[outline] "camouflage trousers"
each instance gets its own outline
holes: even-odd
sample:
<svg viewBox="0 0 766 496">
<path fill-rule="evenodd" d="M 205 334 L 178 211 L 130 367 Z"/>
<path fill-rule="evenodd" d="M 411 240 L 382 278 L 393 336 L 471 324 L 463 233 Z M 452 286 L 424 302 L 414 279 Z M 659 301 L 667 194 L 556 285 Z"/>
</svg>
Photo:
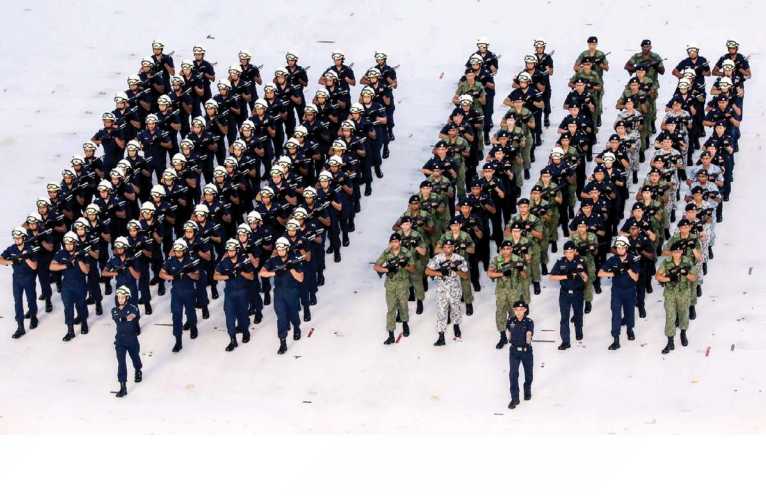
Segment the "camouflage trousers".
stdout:
<svg viewBox="0 0 766 496">
<path fill-rule="evenodd" d="M 676 320 L 678 323 L 678 327 L 682 330 L 687 330 L 689 325 L 689 317 L 690 295 L 689 291 L 670 291 L 666 289 L 664 292 L 665 324 L 665 335 L 669 337 L 675 336 L 676 326 Z"/>
<path fill-rule="evenodd" d="M 496 291 L 496 311 L 495 316 L 496 324 L 496 328 L 499 332 L 503 332 L 506 328 L 507 322 L 514 303 L 519 300 L 522 300 L 529 304 L 528 284 L 526 294 L 525 296 L 522 286 L 515 286 L 509 289 L 504 288 L 504 289 Z"/>
<path fill-rule="evenodd" d="M 386 320 L 386 330 L 390 332 L 394 331 L 396 327 L 396 317 L 398 311 L 401 322 L 405 322 L 409 321 L 408 306 L 409 291 L 407 285 L 390 285 L 385 288 L 387 309 Z"/>
<path fill-rule="evenodd" d="M 436 292 L 437 314 L 437 332 L 441 333 L 446 331 L 448 323 L 448 317 L 450 317 L 453 324 L 458 325 L 462 323 L 462 311 L 460 303 L 462 293 L 460 285 L 449 285 L 440 283 Z"/>
<path fill-rule="evenodd" d="M 416 300 L 421 300 L 421 301 L 425 298 L 424 279 L 424 274 L 426 263 L 422 262 L 416 261 L 415 267 L 415 271 L 410 274 L 410 285 L 414 290 Z"/>
</svg>

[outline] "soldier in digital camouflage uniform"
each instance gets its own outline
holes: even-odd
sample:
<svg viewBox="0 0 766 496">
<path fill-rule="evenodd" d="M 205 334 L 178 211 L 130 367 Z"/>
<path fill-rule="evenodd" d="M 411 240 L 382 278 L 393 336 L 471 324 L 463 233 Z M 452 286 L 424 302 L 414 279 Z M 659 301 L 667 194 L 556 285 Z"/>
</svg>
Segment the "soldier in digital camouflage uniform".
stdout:
<svg viewBox="0 0 766 496">
<path fill-rule="evenodd" d="M 387 274 L 385 288 L 387 309 L 386 320 L 386 328 L 388 332 L 388 337 L 383 343 L 389 345 L 395 343 L 394 332 L 396 328 L 397 314 L 403 325 L 403 336 L 409 336 L 410 330 L 408 324 L 409 317 L 408 308 L 408 291 L 410 284 L 409 274 L 415 270 L 415 264 L 411 252 L 401 247 L 401 236 L 397 233 L 391 233 L 388 248 L 382 253 L 373 266 L 374 270 L 380 274 Z"/>
<path fill-rule="evenodd" d="M 442 245 L 442 251 L 431 259 L 426 268 L 426 276 L 438 278 L 436 291 L 437 311 L 437 330 L 439 337 L 433 346 L 442 346 L 446 345 L 444 335 L 448 321 L 452 320 L 455 339 L 461 339 L 460 323 L 462 322 L 462 311 L 460 307 L 460 301 L 462 294 L 460 279 L 465 279 L 469 277 L 467 261 L 455 252 L 456 243 L 448 238 Z"/>
<path fill-rule="evenodd" d="M 454 249 L 457 254 L 468 260 L 470 256 L 474 255 L 476 251 L 476 247 L 470 235 L 466 232 L 461 230 L 462 222 L 460 218 L 455 217 L 449 223 L 449 228 L 440 238 L 435 249 L 435 254 L 441 253 L 444 245 L 447 240 L 452 240 L 454 243 Z M 464 279 L 460 279 L 463 300 L 466 306 L 466 315 L 473 315 L 473 293 L 470 278 Z"/>
<path fill-rule="evenodd" d="M 508 341 L 505 330 L 509 314 L 515 301 L 522 301 L 529 303 L 528 265 L 524 257 L 513 252 L 513 241 L 505 240 L 501 243 L 500 252 L 491 261 L 487 274 L 495 283 L 496 310 L 495 314 L 496 328 L 500 334 L 500 340 L 495 347 L 501 350 Z"/>
<path fill-rule="evenodd" d="M 698 276 L 698 272 L 695 262 L 691 258 L 684 256 L 684 246 L 682 242 L 676 241 L 670 246 L 671 256 L 664 259 L 657 268 L 656 277 L 657 281 L 664 286 L 663 294 L 666 317 L 665 322 L 665 334 L 668 340 L 661 354 L 667 354 L 674 349 L 674 338 L 677 326 L 681 330 L 680 337 L 682 346 L 689 345 L 686 333 L 689 323 L 689 311 L 693 290 L 693 286 Z"/>
<path fill-rule="evenodd" d="M 540 243 L 541 247 L 541 269 L 543 275 L 547 275 L 548 255 L 548 247 L 550 244 L 552 252 L 556 253 L 557 249 L 558 227 L 553 216 L 553 212 L 558 210 L 542 198 L 542 187 L 534 185 L 530 193 L 530 212 L 542 221 L 543 229 L 543 238 Z"/>
<path fill-rule="evenodd" d="M 420 205 L 421 209 L 425 211 L 431 216 L 434 226 L 433 232 L 430 240 L 432 249 L 435 246 L 439 238 L 447 229 L 450 216 L 446 197 L 441 194 L 433 192 L 432 184 L 429 180 L 425 180 L 420 183 L 419 193 Z"/>
</svg>

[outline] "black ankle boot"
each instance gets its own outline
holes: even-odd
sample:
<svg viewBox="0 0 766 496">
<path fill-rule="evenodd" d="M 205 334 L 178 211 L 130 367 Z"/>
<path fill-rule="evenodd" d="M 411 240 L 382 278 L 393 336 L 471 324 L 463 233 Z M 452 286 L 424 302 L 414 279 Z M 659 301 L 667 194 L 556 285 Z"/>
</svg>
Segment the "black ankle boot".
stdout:
<svg viewBox="0 0 766 496">
<path fill-rule="evenodd" d="M 500 338 L 497 344 L 496 345 L 496 349 L 500 350 L 501 349 L 508 343 L 507 336 L 505 332 L 504 331 L 500 333 Z"/>
<path fill-rule="evenodd" d="M 590 313 L 592 309 L 592 305 L 591 302 L 585 302 L 584 307 L 584 313 L 586 314 Z"/>
<path fill-rule="evenodd" d="M 134 372 L 134 382 L 138 383 L 142 382 L 142 371 L 143 370 L 139 369 Z"/>
<path fill-rule="evenodd" d="M 125 397 L 127 394 L 126 382 L 121 382 L 119 391 L 116 393 L 116 397 L 119 398 Z"/>
<path fill-rule="evenodd" d="M 410 287 L 409 289 L 409 293 L 408 300 L 409 301 L 411 302 L 416 300 L 415 296 L 414 287 Z"/>
<path fill-rule="evenodd" d="M 166 291 L 164 281 L 160 281 L 158 285 L 158 294 L 159 296 L 163 296 L 164 295 Z"/>
<path fill-rule="evenodd" d="M 75 338 L 75 334 L 74 329 L 72 325 L 71 324 L 68 328 L 67 332 L 63 339 L 63 341 L 67 342 Z"/>
<path fill-rule="evenodd" d="M 421 300 L 417 300 L 416 305 L 416 314 L 419 315 L 423 313 L 423 301 Z"/>
<path fill-rule="evenodd" d="M 153 311 L 151 304 L 152 303 L 145 303 L 145 314 L 147 315 L 151 315 Z"/>
<path fill-rule="evenodd" d="M 266 306 L 270 305 L 271 301 L 271 299 L 270 292 L 268 291 L 264 293 L 263 298 L 263 305 Z"/>
<path fill-rule="evenodd" d="M 44 307 L 45 313 L 51 313 L 53 309 L 53 307 L 50 298 L 47 298 L 45 301 L 45 309 Z"/>
<path fill-rule="evenodd" d="M 88 321 L 83 320 L 81 325 L 81 329 L 80 333 L 84 335 L 88 334 L 89 332 L 89 328 L 87 322 Z"/>
<path fill-rule="evenodd" d="M 215 300 L 219 298 L 219 293 L 217 289 L 217 286 L 211 286 L 211 299 Z"/>
<path fill-rule="evenodd" d="M 23 323 L 18 323 L 17 325 L 17 329 L 13 335 L 12 336 L 13 339 L 18 339 L 22 337 L 22 336 L 26 334 Z"/>
<path fill-rule="evenodd" d="M 685 347 L 688 345 L 688 341 L 686 332 L 687 331 L 682 329 L 680 332 L 680 339 L 681 345 Z"/>
<path fill-rule="evenodd" d="M 646 318 L 646 311 L 644 306 L 640 306 L 638 307 L 639 317 L 642 318 Z"/>
<path fill-rule="evenodd" d="M 405 337 L 409 337 L 410 333 L 410 329 L 407 321 L 402 323 L 403 329 L 403 336 Z"/>
<path fill-rule="evenodd" d="M 303 318 L 304 322 L 310 322 L 312 317 L 311 314 L 310 310 L 310 306 L 307 305 L 303 307 L 303 314 L 304 314 Z"/>
<path fill-rule="evenodd" d="M 374 167 L 374 171 L 377 178 L 383 178 L 384 176 L 382 171 L 380 165 L 375 165 Z"/>
<path fill-rule="evenodd" d="M 454 336 L 457 339 L 461 339 L 462 336 L 460 327 L 458 324 L 454 324 L 453 326 Z"/>
<path fill-rule="evenodd" d="M 242 341 L 243 343 L 247 343 L 250 341 L 251 337 L 251 335 L 248 329 L 247 328 L 242 331 L 243 336 L 242 337 Z"/>
<path fill-rule="evenodd" d="M 387 339 L 385 340 L 383 344 L 386 345 L 390 345 L 395 343 L 394 331 L 389 331 Z"/>
<path fill-rule="evenodd" d="M 667 342 L 666 346 L 662 349 L 661 353 L 663 354 L 667 354 L 671 351 L 675 349 L 674 344 L 674 338 L 671 336 L 667 338 Z"/>
<path fill-rule="evenodd" d="M 469 316 L 473 315 L 473 306 L 471 303 L 467 303 L 466 306 L 466 315 Z"/>
<path fill-rule="evenodd" d="M 541 262 L 541 274 L 544 275 L 548 275 L 548 271 L 547 266 L 544 262 Z"/>
<path fill-rule="evenodd" d="M 533 282 L 533 291 L 535 295 L 539 295 L 541 292 L 540 283 L 538 282 Z"/>
<path fill-rule="evenodd" d="M 552 253 L 557 253 L 558 246 L 556 241 L 551 241 L 550 244 Z"/>
<path fill-rule="evenodd" d="M 182 343 L 181 338 L 176 338 L 174 346 L 172 349 L 172 352 L 177 353 L 182 350 Z"/>
<path fill-rule="evenodd" d="M 294 329 L 293 334 L 293 340 L 296 341 L 301 339 L 301 329 Z"/>
<path fill-rule="evenodd" d="M 284 338 L 280 338 L 280 346 L 277 352 L 279 355 L 284 354 L 287 350 L 286 339 Z"/>
<path fill-rule="evenodd" d="M 235 335 L 230 338 L 230 343 L 226 346 L 225 350 L 226 352 L 230 352 L 234 350 L 238 345 Z"/>
<path fill-rule="evenodd" d="M 205 320 L 209 319 L 210 315 L 209 313 L 209 309 L 207 305 L 206 305 L 202 307 L 202 319 Z"/>
<path fill-rule="evenodd" d="M 442 333 L 441 331 L 437 340 L 434 344 L 434 346 L 443 346 L 446 344 L 443 331 Z"/>
<path fill-rule="evenodd" d="M 628 327 L 627 330 L 627 336 L 628 340 L 635 340 L 635 336 L 634 332 L 632 328 Z"/>
<path fill-rule="evenodd" d="M 633 184 L 637 184 L 638 182 L 638 174 L 637 170 L 633 170 L 632 173 L 632 182 Z"/>
<path fill-rule="evenodd" d="M 696 310 L 694 305 L 691 305 L 689 308 L 689 320 L 695 320 L 696 318 Z"/>
<path fill-rule="evenodd" d="M 616 350 L 620 348 L 619 336 L 615 336 L 613 339 L 613 343 L 608 347 L 608 350 Z"/>
<path fill-rule="evenodd" d="M 196 339 L 198 336 L 198 330 L 196 325 L 192 326 L 190 326 L 190 338 L 192 339 Z"/>
<path fill-rule="evenodd" d="M 263 317 L 262 311 L 258 310 L 256 310 L 253 317 L 253 322 L 254 324 L 258 324 L 262 321 Z"/>
</svg>

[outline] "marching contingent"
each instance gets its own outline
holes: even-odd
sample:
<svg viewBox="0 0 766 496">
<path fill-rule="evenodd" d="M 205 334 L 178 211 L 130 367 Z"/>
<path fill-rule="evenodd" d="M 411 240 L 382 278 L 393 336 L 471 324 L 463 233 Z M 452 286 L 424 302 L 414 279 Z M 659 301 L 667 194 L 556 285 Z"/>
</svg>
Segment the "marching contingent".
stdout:
<svg viewBox="0 0 766 496">
<path fill-rule="evenodd" d="M 448 331 L 460 341 L 483 281 L 494 284 L 497 349 L 510 346 L 510 409 L 519 405 L 519 366 L 524 367 L 523 399 L 531 399 L 534 323 L 529 313 L 544 277 L 559 284 L 560 350 L 571 348 L 571 326 L 576 342 L 585 339 L 585 318 L 610 279 L 611 351 L 620 349 L 623 326 L 628 341 L 635 340 L 637 319 L 647 318 L 646 294 L 663 287 L 666 344 L 661 354 L 674 351 L 676 332 L 687 347 L 690 321 L 695 319 L 725 202 L 730 200 L 749 63 L 735 41 L 726 41 L 726 52 L 712 67 L 693 43 L 671 72 L 678 79 L 671 99 L 658 102 L 660 79 L 667 69 L 648 39 L 624 65 L 629 81 L 615 99 L 616 121 L 601 123 L 607 101 L 603 75 L 611 68 L 594 35 L 574 62 L 558 124 L 552 102 L 553 54 L 542 39 L 536 39 L 502 102 L 502 117 L 495 121 L 496 78 L 500 56 L 491 51 L 488 38 L 479 38 L 460 75 L 449 112 L 428 158 L 420 167 L 423 177 L 394 223 L 387 246 L 372 266 L 385 283 L 387 346 L 411 334 L 410 304 L 422 315 L 428 289 L 435 293 L 437 347 L 446 346 Z M 119 397 L 127 395 L 127 355 L 132 360 L 135 383 L 142 380 L 139 340 L 141 315 L 153 314 L 153 300 L 169 291 L 174 353 L 182 351 L 184 330 L 195 337 L 222 285 L 229 353 L 250 340 L 249 325 L 262 323 L 264 307 L 274 305 L 280 354 L 286 353 L 289 330 L 297 341 L 325 282 L 327 255 L 339 264 L 365 197 L 370 195 L 394 140 L 396 73 L 384 51 L 374 52 L 374 65 L 357 81 L 353 67 L 338 50 L 317 81 L 320 87 L 307 102 L 308 70 L 291 51 L 266 82 L 247 49 L 219 80 L 203 46 L 193 46 L 193 59 L 183 59 L 178 72 L 162 41 L 155 40 L 138 73 L 127 78 L 127 89 L 114 95 L 114 109 L 101 115 L 103 123 L 37 201 L 35 210 L 12 232 L 13 244 L 2 252 L 0 264 L 12 266 L 17 340 L 39 325 L 38 300 L 46 314 L 53 311 L 53 290 L 62 296 L 67 342 L 88 331 L 90 307 L 101 317 L 106 296 L 115 294 L 111 315 L 116 327 Z M 552 126 L 557 139 L 543 150 L 543 130 Z M 598 143 L 601 126 L 608 126 L 608 139 Z M 358 99 L 350 94 L 359 83 Z"/>
<path fill-rule="evenodd" d="M 492 133 L 498 59 L 486 38 L 477 39 L 477 50 L 469 56 L 452 101 L 455 105 L 433 146 L 433 156 L 421 167 L 424 179 L 393 227 L 389 243 L 372 268 L 385 276 L 387 346 L 411 334 L 408 302 L 416 301 L 416 315 L 424 311 L 423 299 L 430 282 L 435 289 L 437 339 L 433 346 L 444 346 L 449 324 L 455 340 L 462 339 L 464 316 L 471 317 L 482 269 L 495 286 L 497 349 L 510 345 L 510 409 L 519 405 L 519 366 L 524 367 L 524 400 L 531 400 L 533 320 L 529 317 L 532 295 L 540 295 L 542 278 L 559 283 L 560 351 L 571 348 L 571 323 L 576 341 L 584 340 L 584 315 L 591 312 L 594 296 L 602 292 L 602 280 L 611 279 L 611 351 L 618 350 L 623 326 L 628 342 L 636 339 L 636 309 L 641 320 L 647 316 L 646 294 L 654 291 L 654 281 L 663 287 L 666 344 L 661 354 L 673 352 L 677 330 L 683 347 L 688 345 L 689 320 L 694 320 L 709 261 L 714 258 L 715 225 L 723 220 L 723 204 L 729 201 L 742 116 L 745 80 L 751 76 L 748 59 L 740 54 L 737 41 L 726 41 L 727 52 L 711 67 L 696 44 L 687 45 L 687 56 L 671 70 L 678 81 L 672 97 L 657 110 L 659 76 L 665 74 L 664 58 L 652 50 L 651 40 L 642 40 L 639 50 L 623 66 L 630 78 L 616 101 L 617 119 L 611 124 L 608 139 L 599 147 L 597 136 L 605 106 L 603 73 L 609 70 L 608 54 L 598 49 L 598 39 L 592 35 L 575 62 L 563 105 L 564 116 L 556 128 L 557 138 L 546 156 L 536 151 L 542 146 L 542 129 L 550 127 L 553 61 L 542 38 L 533 41 L 534 52 L 523 57 L 523 70 L 514 77 L 497 130 Z M 716 76 L 708 95 L 705 77 Z M 394 337 L 398 321 L 403 329 L 399 338 Z M 532 163 L 541 164 L 533 178 Z M 563 255 L 555 259 L 560 246 Z"/>
<path fill-rule="evenodd" d="M 99 317 L 104 313 L 104 296 L 116 294 L 111 316 L 116 326 L 115 346 L 118 364 L 119 398 L 127 395 L 127 355 L 132 360 L 136 382 L 143 380 L 139 341 L 141 314 L 153 314 L 152 286 L 161 297 L 169 284 L 174 353 L 182 351 L 184 330 L 192 340 L 198 337 L 200 321 L 210 318 L 209 301 L 220 298 L 218 286 L 222 284 L 229 353 L 250 340 L 249 323 L 260 324 L 264 307 L 272 305 L 276 315 L 280 354 L 286 353 L 289 330 L 294 341 L 301 339 L 301 323 L 310 321 L 319 290 L 325 283 L 326 256 L 340 264 L 342 249 L 349 246 L 363 198 L 371 195 L 374 178 L 383 178 L 383 165 L 394 137 L 396 69 L 388 65 L 385 51 L 374 52 L 374 64 L 358 79 L 341 51 L 332 52 L 332 64 L 320 74 L 319 88 L 308 102 L 304 91 L 310 80 L 296 53 L 286 52 L 284 64 L 265 82 L 250 50 L 239 50 L 239 62 L 227 67 L 225 77 L 218 79 L 202 45 L 193 46 L 193 59 L 182 59 L 179 72 L 161 40 L 152 42 L 152 55 L 141 60 L 139 73 L 127 77 L 127 90 L 114 94 L 115 109 L 102 114 L 102 125 L 61 172 L 61 180 L 47 182 L 47 196 L 36 199 L 36 209 L 12 232 L 13 244 L 1 253 L 0 264 L 12 266 L 17 340 L 39 325 L 38 300 L 47 314 L 53 311 L 53 287 L 62 297 L 66 329 L 64 342 L 89 332 L 90 306 Z M 362 86 L 357 99 L 350 94 L 358 82 Z"/>
</svg>

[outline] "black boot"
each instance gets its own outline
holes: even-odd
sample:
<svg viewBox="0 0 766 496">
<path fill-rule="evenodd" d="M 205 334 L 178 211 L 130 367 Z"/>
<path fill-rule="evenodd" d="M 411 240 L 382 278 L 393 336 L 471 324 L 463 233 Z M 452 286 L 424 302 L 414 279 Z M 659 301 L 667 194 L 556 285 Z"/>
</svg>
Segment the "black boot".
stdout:
<svg viewBox="0 0 766 496">
<path fill-rule="evenodd" d="M 401 319 L 399 311 L 397 309 L 396 318 L 396 322 L 401 322 Z"/>
<path fill-rule="evenodd" d="M 339 263 L 341 260 L 341 256 L 340 251 L 338 251 L 334 253 L 334 255 L 333 259 L 335 263 Z"/>
<path fill-rule="evenodd" d="M 112 289 L 111 284 L 112 283 L 106 282 L 104 284 L 104 294 L 107 295 L 107 296 L 112 294 Z"/>
<path fill-rule="evenodd" d="M 370 196 L 372 193 L 372 189 L 370 185 L 371 184 L 365 184 L 364 195 L 365 196 Z"/>
<path fill-rule="evenodd" d="M 688 341 L 686 333 L 686 332 L 687 331 L 682 329 L 680 332 L 680 339 L 681 345 L 685 347 L 688 345 Z"/>
<path fill-rule="evenodd" d="M 628 327 L 627 330 L 627 336 L 628 340 L 635 340 L 635 336 L 634 332 L 632 328 Z"/>
<path fill-rule="evenodd" d="M 304 322 L 310 322 L 312 317 L 311 314 L 310 310 L 310 306 L 307 305 L 303 307 L 303 318 Z"/>
<path fill-rule="evenodd" d="M 550 127 L 550 122 L 549 117 L 547 114 L 544 118 L 544 127 L 546 128 Z"/>
<path fill-rule="evenodd" d="M 172 352 L 177 353 L 182 349 L 182 342 L 180 337 L 177 337 L 175 341 L 174 347 L 172 348 Z"/>
<path fill-rule="evenodd" d="M 676 212 L 674 208 L 673 210 L 671 210 L 670 218 L 670 222 L 673 223 L 677 222 L 676 221 Z M 669 231 L 668 232 L 669 234 Z M 668 237 L 669 239 L 669 236 Z"/>
<path fill-rule="evenodd" d="M 394 331 L 389 331 L 387 339 L 385 340 L 383 344 L 386 345 L 390 345 L 395 343 Z"/>
<path fill-rule="evenodd" d="M 256 310 L 253 317 L 253 323 L 255 324 L 259 324 L 262 320 L 263 316 L 262 311 L 258 310 Z"/>
<path fill-rule="evenodd" d="M 407 321 L 402 323 L 403 331 L 403 336 L 405 337 L 409 337 L 410 333 L 410 329 Z"/>
<path fill-rule="evenodd" d="M 558 248 L 557 246 L 557 242 L 555 241 L 551 241 L 550 244 L 552 253 L 556 253 Z"/>
<path fill-rule="evenodd" d="M 633 184 L 637 184 L 638 182 L 638 174 L 637 170 L 633 170 L 632 173 L 632 182 Z"/>
<path fill-rule="evenodd" d="M 381 155 L 383 159 L 385 159 L 389 158 L 390 154 L 389 149 L 387 144 L 384 144 L 383 149 L 382 155 Z"/>
<path fill-rule="evenodd" d="M 409 301 L 411 302 L 416 300 L 415 296 L 414 287 L 411 286 L 409 289 L 409 293 L 408 300 Z"/>
<path fill-rule="evenodd" d="M 661 353 L 663 354 L 667 354 L 671 351 L 675 349 L 674 344 L 674 337 L 671 336 L 667 338 L 668 340 L 666 346 L 662 349 Z"/>
<path fill-rule="evenodd" d="M 198 336 L 198 330 L 196 325 L 192 326 L 190 326 L 190 338 L 192 339 L 196 339 Z"/>
<path fill-rule="evenodd" d="M 416 314 L 419 315 L 423 313 L 423 301 L 421 300 L 417 300 L 416 307 Z"/>
<path fill-rule="evenodd" d="M 209 319 L 210 315 L 209 313 L 209 309 L 207 305 L 206 305 L 202 307 L 202 319 L 205 320 Z"/>
<path fill-rule="evenodd" d="M 211 299 L 215 300 L 219 298 L 219 293 L 217 289 L 217 285 L 213 285 L 212 287 L 211 285 Z"/>
<path fill-rule="evenodd" d="M 702 296 L 702 289 L 701 285 L 698 284 L 696 288 L 696 294 L 698 298 Z"/>
<path fill-rule="evenodd" d="M 165 293 L 166 292 L 165 285 L 164 281 L 161 280 L 158 285 L 158 294 L 159 296 L 163 296 Z"/>
<path fill-rule="evenodd" d="M 268 291 L 264 293 L 263 298 L 263 305 L 266 306 L 270 305 L 271 301 L 271 299 L 270 292 Z"/>
<path fill-rule="evenodd" d="M 639 161 L 640 163 L 644 163 L 645 161 L 645 154 L 644 150 L 640 150 L 639 153 Z"/>
<path fill-rule="evenodd" d="M 570 348 L 571 346 L 569 342 L 564 343 L 563 341 L 558 347 L 559 348 L 557 349 L 562 351 Z"/>
<path fill-rule="evenodd" d="M 63 341 L 67 342 L 75 338 L 75 334 L 74 329 L 72 325 L 71 324 L 68 328 L 67 332 L 63 339 Z"/>
<path fill-rule="evenodd" d="M 26 333 L 24 327 L 23 323 L 18 323 L 17 325 L 17 329 L 13 335 L 12 336 L 13 339 L 18 339 L 22 337 Z"/>
<path fill-rule="evenodd" d="M 286 338 L 280 338 L 280 346 L 277 352 L 279 355 L 283 354 L 287 351 Z"/>
<path fill-rule="evenodd" d="M 242 341 L 243 343 L 247 343 L 250 341 L 251 337 L 251 335 L 248 329 L 244 329 L 242 332 L 243 336 L 242 337 Z"/>
<path fill-rule="evenodd" d="M 707 266 L 707 262 L 703 262 L 702 266 L 703 274 L 703 275 L 707 275 L 708 268 Z M 699 286 L 698 287 L 699 289 Z"/>
<path fill-rule="evenodd" d="M 323 286 L 325 283 L 325 278 L 323 272 L 319 272 L 317 276 L 317 286 Z"/>
<path fill-rule="evenodd" d="M 695 320 L 696 318 L 696 310 L 694 305 L 691 305 L 689 308 L 689 320 Z"/>
<path fill-rule="evenodd" d="M 593 287 L 596 294 L 600 294 L 602 291 L 602 290 L 599 277 L 598 279 L 597 277 L 593 282 Z"/>
<path fill-rule="evenodd" d="M 226 346 L 225 350 L 226 352 L 230 352 L 234 350 L 238 345 L 235 335 L 230 338 L 230 343 Z"/>
<path fill-rule="evenodd" d="M 533 290 L 535 295 L 539 295 L 541 293 L 540 282 L 533 282 Z"/>
<path fill-rule="evenodd" d="M 496 345 L 496 349 L 501 350 L 508 342 L 506 333 L 503 331 L 501 332 L 500 333 L 500 338 L 497 344 Z"/>
<path fill-rule="evenodd" d="M 608 347 L 608 350 L 616 350 L 620 348 L 619 336 L 615 336 L 613 339 L 613 343 Z"/>
<path fill-rule="evenodd" d="M 581 341 L 583 338 L 583 332 L 581 328 L 575 330 L 575 336 L 577 341 Z"/>
<path fill-rule="evenodd" d="M 182 328 L 184 331 L 188 331 L 190 328 L 191 327 L 188 321 L 183 324 Z"/>
<path fill-rule="evenodd" d="M 453 326 L 454 336 L 456 339 L 461 339 L 462 337 L 462 335 L 460 327 L 458 324 L 454 324 Z"/>
<path fill-rule="evenodd" d="M 524 169 L 524 179 L 530 179 L 530 174 L 529 169 Z"/>
<path fill-rule="evenodd" d="M 475 292 L 479 292 L 481 289 L 480 283 L 478 281 L 474 281 L 472 284 L 473 290 Z"/>
<path fill-rule="evenodd" d="M 81 329 L 80 333 L 84 335 L 88 334 L 89 330 L 88 326 L 87 321 L 83 320 L 81 325 Z"/>
<path fill-rule="evenodd" d="M 469 316 L 473 315 L 473 306 L 471 303 L 467 303 L 466 306 L 466 315 Z"/>
<path fill-rule="evenodd" d="M 441 331 L 437 340 L 434 344 L 434 346 L 443 346 L 446 344 L 443 331 L 442 333 Z"/>
<path fill-rule="evenodd" d="M 53 308 L 50 298 L 47 298 L 45 301 L 45 309 L 44 307 L 45 313 L 48 313 L 52 312 Z"/>
<path fill-rule="evenodd" d="M 516 407 L 520 402 L 517 398 L 516 399 L 512 399 L 510 403 L 508 405 L 508 409 L 515 409 Z"/>
<path fill-rule="evenodd" d="M 544 262 L 541 262 L 541 274 L 544 275 L 548 275 L 548 271 L 547 266 Z"/>
<path fill-rule="evenodd" d="M 530 162 L 532 163 L 536 162 L 535 151 L 534 147 L 531 151 L 530 149 Z M 525 179 L 529 179 L 529 177 L 525 177 Z M 525 172 L 527 172 L 526 170 Z"/>
<path fill-rule="evenodd" d="M 527 401 L 531 400 L 532 396 L 531 391 L 531 386 L 529 387 L 525 386 L 524 389 L 524 400 Z"/>
<path fill-rule="evenodd" d="M 300 340 L 301 338 L 301 329 L 294 329 L 293 334 L 293 340 L 296 341 Z"/>
<path fill-rule="evenodd" d="M 709 246 L 708 249 L 708 258 L 712 260 L 714 257 L 714 256 L 713 252 L 712 247 Z"/>
<path fill-rule="evenodd" d="M 116 394 L 116 398 L 121 398 L 127 395 L 126 383 L 121 381 L 120 385 L 120 389 Z"/>
<path fill-rule="evenodd" d="M 639 317 L 642 318 L 646 318 L 646 311 L 644 306 L 639 306 L 638 309 Z"/>
<path fill-rule="evenodd" d="M 345 247 L 349 246 L 350 243 L 348 235 L 345 232 L 343 235 L 342 242 L 342 246 Z"/>
<path fill-rule="evenodd" d="M 134 382 L 138 383 L 142 382 L 142 371 L 143 370 L 139 369 L 134 372 Z"/>
<path fill-rule="evenodd" d="M 586 314 L 590 313 L 592 309 L 592 306 L 591 302 L 587 301 L 589 302 L 585 302 L 584 307 L 584 313 Z"/>
<path fill-rule="evenodd" d="M 383 178 L 383 176 L 384 176 L 382 171 L 380 165 L 375 165 L 374 167 L 374 171 L 377 178 Z"/>
<path fill-rule="evenodd" d="M 153 311 L 152 308 L 151 303 L 145 303 L 145 314 L 147 315 L 151 315 Z"/>
</svg>

